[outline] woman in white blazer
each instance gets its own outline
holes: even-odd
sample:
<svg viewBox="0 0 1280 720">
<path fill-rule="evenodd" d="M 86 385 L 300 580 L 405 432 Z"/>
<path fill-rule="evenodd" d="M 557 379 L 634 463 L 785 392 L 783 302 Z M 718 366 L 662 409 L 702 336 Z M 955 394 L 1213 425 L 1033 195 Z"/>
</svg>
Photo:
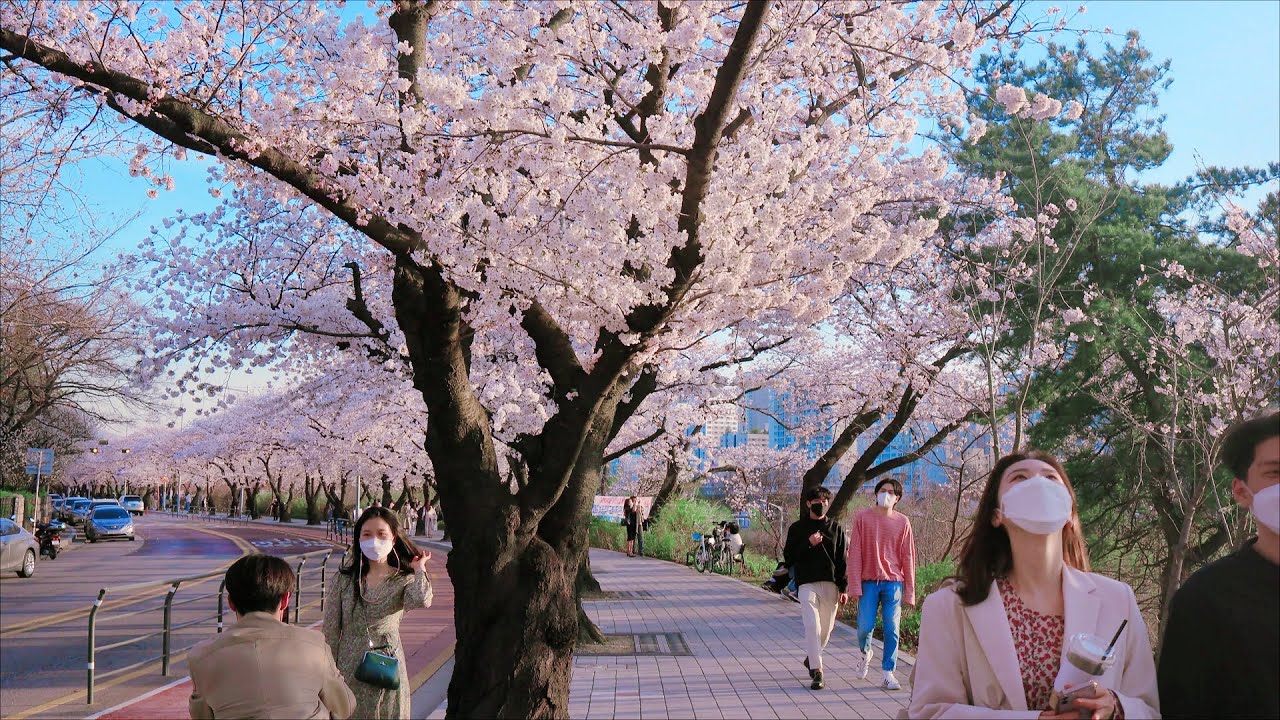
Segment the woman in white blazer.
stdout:
<svg viewBox="0 0 1280 720">
<path fill-rule="evenodd" d="M 995 464 L 977 509 L 973 528 L 960 555 L 957 577 L 924 600 L 916 664 L 912 672 L 913 691 L 906 715 L 911 718 L 1080 718 L 1159 718 L 1155 664 L 1146 629 L 1131 588 L 1121 582 L 1090 572 L 1072 486 L 1060 463 L 1047 453 L 1027 452 L 1005 456 Z M 1054 713 L 1052 684 L 1063 661 L 1063 644 L 1076 633 L 1088 633 L 1109 640 L 1127 619 L 1114 651 L 1115 661 L 1093 686 L 1083 690 L 1065 714 Z"/>
</svg>

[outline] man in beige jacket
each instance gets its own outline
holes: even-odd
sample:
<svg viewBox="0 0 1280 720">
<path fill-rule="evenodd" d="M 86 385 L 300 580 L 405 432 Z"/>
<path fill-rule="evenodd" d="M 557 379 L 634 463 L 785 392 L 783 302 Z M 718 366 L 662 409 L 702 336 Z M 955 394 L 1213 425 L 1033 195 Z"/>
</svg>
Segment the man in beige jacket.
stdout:
<svg viewBox="0 0 1280 720">
<path fill-rule="evenodd" d="M 239 617 L 235 627 L 194 647 L 188 662 L 193 687 L 189 705 L 190 716 L 193 720 L 243 718 L 346 719 L 355 711 L 355 697 L 339 673 L 324 637 L 317 631 L 284 624 L 280 617 L 287 612 L 294 575 L 286 560 L 256 553 L 237 560 L 227 571 L 225 584 L 229 604 Z"/>
</svg>

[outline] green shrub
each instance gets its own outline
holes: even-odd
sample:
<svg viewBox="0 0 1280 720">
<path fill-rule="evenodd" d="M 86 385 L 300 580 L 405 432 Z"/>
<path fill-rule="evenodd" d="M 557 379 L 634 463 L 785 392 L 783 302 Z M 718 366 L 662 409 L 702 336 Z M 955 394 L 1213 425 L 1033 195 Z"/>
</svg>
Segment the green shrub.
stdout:
<svg viewBox="0 0 1280 720">
<path fill-rule="evenodd" d="M 589 529 L 589 546 L 594 547 L 620 551 L 625 550 L 625 528 L 619 523 L 599 518 L 592 517 L 590 522 Z"/>
</svg>

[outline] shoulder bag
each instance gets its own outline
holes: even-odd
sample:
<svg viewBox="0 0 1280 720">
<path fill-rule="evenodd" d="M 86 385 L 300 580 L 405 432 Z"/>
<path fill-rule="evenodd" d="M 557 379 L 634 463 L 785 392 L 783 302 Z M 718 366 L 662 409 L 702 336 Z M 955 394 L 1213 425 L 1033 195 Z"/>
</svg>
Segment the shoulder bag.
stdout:
<svg viewBox="0 0 1280 720">
<path fill-rule="evenodd" d="M 355 672 L 355 678 L 360 681 L 383 689 L 396 690 L 400 687 L 399 668 L 399 661 L 393 654 L 389 645 L 375 646 L 370 638 L 369 643 L 369 648 Z M 387 650 L 386 655 L 376 650 Z"/>
</svg>

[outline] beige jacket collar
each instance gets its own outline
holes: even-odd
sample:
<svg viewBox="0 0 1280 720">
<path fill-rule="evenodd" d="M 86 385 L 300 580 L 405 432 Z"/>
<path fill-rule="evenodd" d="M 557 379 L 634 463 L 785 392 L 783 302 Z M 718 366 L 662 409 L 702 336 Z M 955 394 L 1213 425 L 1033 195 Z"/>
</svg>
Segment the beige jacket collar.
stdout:
<svg viewBox="0 0 1280 720">
<path fill-rule="evenodd" d="M 1021 673 L 1006 610 L 996 582 L 993 581 L 987 598 L 981 603 L 964 609 L 988 661 L 1013 709 L 1025 712 L 1027 708 Z M 1095 594 L 1096 586 L 1087 574 L 1064 565 L 1063 576 L 1064 614 L 1064 641 L 1076 633 L 1095 631 L 1099 609 L 1099 601 Z"/>
</svg>

